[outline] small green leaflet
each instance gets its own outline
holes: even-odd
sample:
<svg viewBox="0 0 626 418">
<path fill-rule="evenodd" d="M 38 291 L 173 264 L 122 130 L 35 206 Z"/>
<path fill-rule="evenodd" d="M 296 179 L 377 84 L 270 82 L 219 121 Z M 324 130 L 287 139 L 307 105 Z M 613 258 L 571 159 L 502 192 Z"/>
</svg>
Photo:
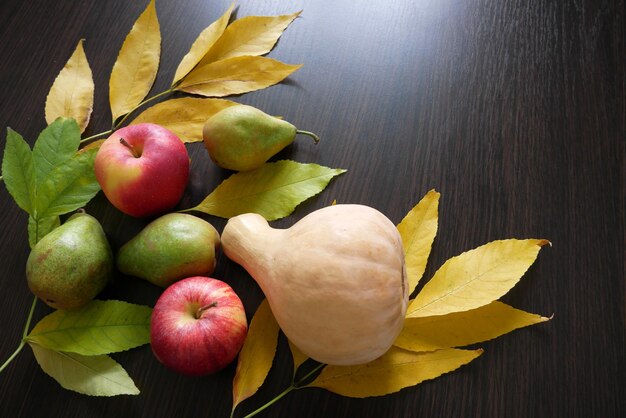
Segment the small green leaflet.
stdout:
<svg viewBox="0 0 626 418">
<path fill-rule="evenodd" d="M 102 301 L 94 300 L 81 309 L 68 311 L 58 310 L 41 319 L 26 338 L 27 342 L 56 351 L 70 352 L 88 356 L 100 355 L 123 351 L 149 343 L 150 339 L 150 318 L 152 311 L 151 307 L 113 300 Z"/>
<path fill-rule="evenodd" d="M 42 370 L 56 380 L 63 388 L 75 391 L 86 395 L 97 396 L 112 396 L 125 394 L 130 395 L 137 395 L 141 393 L 122 366 L 107 355 L 93 356 L 83 356 L 78 354 L 58 352 L 30 343 L 35 357 Z"/>
<path fill-rule="evenodd" d="M 251 171 L 235 173 L 223 182 L 197 206 L 186 211 L 194 210 L 225 218 L 229 218 L 240 214 L 253 212 L 261 215 L 268 221 L 276 220 L 290 215 L 298 204 L 324 190 L 332 178 L 345 172 L 345 169 L 333 169 L 315 164 L 305 164 L 287 160 L 267 163 L 257 169 Z"/>
<path fill-rule="evenodd" d="M 39 186 L 37 190 L 37 213 L 39 217 L 47 217 L 64 214 L 80 208 L 88 202 L 96 195 L 100 188 L 95 176 L 93 165 L 98 149 L 91 149 L 76 153 L 73 157 L 63 163 L 56 166 L 50 171 L 47 177 Z"/>
<path fill-rule="evenodd" d="M 2 175 L 7 189 L 19 207 L 29 213 L 33 212 L 33 196 L 35 176 L 34 171 L 33 157 L 30 147 L 20 134 L 9 128 L 8 127 L 7 133 L 5 149 L 2 162 Z"/>
<path fill-rule="evenodd" d="M 70 159 L 75 154 L 79 147 L 80 143 L 80 130 L 75 120 L 67 118 L 58 118 L 42 131 L 34 145 L 32 153 L 35 171 L 35 178 L 38 185 L 43 183 L 52 169 Z"/>
</svg>

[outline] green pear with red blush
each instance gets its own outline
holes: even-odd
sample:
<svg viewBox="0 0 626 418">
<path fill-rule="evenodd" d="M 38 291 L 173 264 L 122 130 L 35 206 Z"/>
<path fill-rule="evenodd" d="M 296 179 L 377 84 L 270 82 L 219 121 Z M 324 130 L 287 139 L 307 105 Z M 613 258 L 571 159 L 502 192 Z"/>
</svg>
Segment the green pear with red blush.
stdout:
<svg viewBox="0 0 626 418">
<path fill-rule="evenodd" d="M 144 279 L 156 285 L 164 288 L 181 279 L 192 276 L 201 275 L 208 275 L 213 272 L 216 264 L 216 251 L 220 243 L 220 238 L 216 229 L 208 222 L 196 216 L 180 213 L 171 213 L 162 216 L 151 222 L 133 238 L 121 247 L 117 255 L 117 267 L 122 273 Z"/>
<path fill-rule="evenodd" d="M 203 128 L 203 140 L 210 157 L 218 166 L 229 170 L 242 171 L 252 170 L 261 166 L 270 158 L 294 141 L 297 134 L 304 134 L 312 137 L 317 144 L 319 137 L 312 132 L 299 130 L 289 122 L 269 115 L 254 107 L 245 105 L 236 105 L 223 109 L 216 113 L 207 120 Z"/>
<path fill-rule="evenodd" d="M 113 254 L 101 225 L 95 218 L 85 213 L 78 213 L 71 216 L 66 222 L 43 237 L 33 248 L 27 260 L 26 271 L 28 285 L 32 292 L 51 307 L 59 309 L 76 309 L 86 304 L 102 291 L 110 281 L 114 267 Z"/>
</svg>

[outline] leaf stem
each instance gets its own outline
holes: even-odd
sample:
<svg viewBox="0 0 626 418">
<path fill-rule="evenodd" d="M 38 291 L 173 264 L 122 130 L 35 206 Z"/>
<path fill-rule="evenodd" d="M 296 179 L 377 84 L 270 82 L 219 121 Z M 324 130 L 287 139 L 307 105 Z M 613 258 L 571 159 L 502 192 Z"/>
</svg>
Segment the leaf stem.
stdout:
<svg viewBox="0 0 626 418">
<path fill-rule="evenodd" d="M 123 116 L 121 120 L 113 125 L 112 131 L 115 130 L 121 126 L 133 112 L 142 106 L 165 95 L 172 93 L 174 91 L 172 87 L 155 95 L 146 99 L 130 110 L 127 114 Z"/>
<path fill-rule="evenodd" d="M 112 133 L 122 125 L 130 115 L 132 113 L 140 107 L 156 99 L 165 95 L 173 92 L 175 88 L 171 88 L 146 99 L 140 103 L 132 109 L 118 122 L 113 124 L 112 128 L 106 131 L 101 132 L 88 137 L 81 140 L 80 143 L 82 144 L 103 136 L 108 135 Z M 1 175 L 0 178 L 1 181 Z"/>
<path fill-rule="evenodd" d="M 285 396 L 289 393 L 298 388 L 294 385 L 291 385 L 286 389 L 271 400 L 262 406 L 251 413 L 245 416 L 244 418 L 249 418 L 261 412 L 272 405 Z"/>
<path fill-rule="evenodd" d="M 266 409 L 272 405 L 292 391 L 306 387 L 308 385 L 301 386 L 304 382 L 317 372 L 327 365 L 322 363 L 317 366 L 312 370 L 296 382 L 292 384 L 282 392 L 277 395 L 272 399 L 260 407 L 244 417 L 245 418 L 249 418 L 254 416 Z M 231 418 L 233 417 L 234 409 L 231 413 Z"/>
<path fill-rule="evenodd" d="M 26 339 L 30 325 L 36 305 L 37 301 L 36 295 L 33 300 L 27 320 L 23 331 L 22 336 L 20 343 L 17 348 L 13 353 L 0 367 L 0 374 L 19 353 L 25 345 Z"/>
<path fill-rule="evenodd" d="M 88 137 L 81 140 L 80 143 L 81 144 L 92 140 L 105 135 L 111 134 L 113 132 L 112 128 L 111 130 L 105 131 Z"/>
</svg>

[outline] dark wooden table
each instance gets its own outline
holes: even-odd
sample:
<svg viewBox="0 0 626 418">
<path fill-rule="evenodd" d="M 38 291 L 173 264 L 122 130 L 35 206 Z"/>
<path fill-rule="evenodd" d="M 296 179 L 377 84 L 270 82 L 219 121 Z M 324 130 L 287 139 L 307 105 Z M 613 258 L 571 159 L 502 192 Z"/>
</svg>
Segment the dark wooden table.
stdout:
<svg viewBox="0 0 626 418">
<path fill-rule="evenodd" d="M 282 84 L 233 99 L 284 117 L 301 128 L 316 131 L 323 139 L 317 148 L 301 140 L 278 157 L 349 169 L 319 195 L 299 206 L 293 215 L 273 224 L 285 228 L 306 214 L 335 200 L 374 206 L 396 223 L 433 187 L 441 193 L 439 231 L 425 276 L 429 277 L 448 258 L 492 240 L 506 238 L 545 238 L 553 242 L 504 300 L 522 309 L 554 317 L 552 321 L 480 345 L 486 354 L 456 372 L 383 398 L 347 399 L 316 388 L 293 392 L 263 413 L 272 417 L 613 417 L 626 414 L 626 365 L 624 259 L 625 175 L 624 3 L 619 1 L 397 1 L 281 2 L 240 1 L 236 16 L 283 14 L 305 10 L 285 33 L 269 57 L 305 66 Z M 45 125 L 43 108 L 50 85 L 82 37 L 96 86 L 95 108 L 87 135 L 109 129 L 108 78 L 120 45 L 148 1 L 2 1 L 0 8 L 0 125 L 19 131 L 32 144 Z M 168 371 L 155 360 L 148 345 L 114 356 L 128 371 L 143 392 L 137 397 L 92 398 L 64 390 L 41 370 L 27 347 L 0 376 L 0 417 L 225 417 L 229 415 L 234 366 L 207 378 L 187 378 Z M 29 251 L 25 216 L 2 185 L 0 195 L 0 358 L 3 362 L 18 345 L 32 299 L 25 280 L 25 264 Z M 161 66 L 153 92 L 166 90 L 177 65 L 199 32 L 222 14 L 230 1 L 158 1 L 157 8 L 163 37 Z M 180 207 L 194 206 L 225 177 L 212 163 L 201 144 L 191 144 L 192 179 Z M 117 212 L 100 193 L 86 208 L 101 221 L 115 249 L 145 224 Z M 239 417 L 261 405 L 290 384 L 291 362 L 282 338 L 276 363 L 264 387 L 236 413 Z M 214 275 L 230 283 L 241 296 L 250 318 L 263 296 L 254 282 L 237 266 L 221 255 Z M 160 291 L 138 280 L 122 278 L 100 296 L 153 305 Z M 40 302 L 35 310 L 35 321 L 51 311 Z M 221 232 L 226 220 L 206 216 Z"/>
</svg>

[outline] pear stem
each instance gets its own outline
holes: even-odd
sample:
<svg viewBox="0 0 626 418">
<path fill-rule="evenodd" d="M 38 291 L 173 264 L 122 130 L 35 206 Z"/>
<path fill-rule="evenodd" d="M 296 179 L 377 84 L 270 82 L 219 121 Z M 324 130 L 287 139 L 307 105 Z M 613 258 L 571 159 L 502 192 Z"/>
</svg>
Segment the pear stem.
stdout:
<svg viewBox="0 0 626 418">
<path fill-rule="evenodd" d="M 121 136 L 119 142 L 123 145 L 130 149 L 131 152 L 135 158 L 139 158 L 140 156 L 140 155 L 133 146 L 124 139 Z"/>
<path fill-rule="evenodd" d="M 217 301 L 215 301 L 207 305 L 201 307 L 197 310 L 195 315 L 196 319 L 199 319 L 204 312 L 209 309 L 217 306 L 218 305 Z"/>
<path fill-rule="evenodd" d="M 316 144 L 319 143 L 320 139 L 320 137 L 314 133 L 309 131 L 301 130 L 296 130 L 296 134 L 303 134 L 308 136 L 312 138 Z"/>
</svg>

